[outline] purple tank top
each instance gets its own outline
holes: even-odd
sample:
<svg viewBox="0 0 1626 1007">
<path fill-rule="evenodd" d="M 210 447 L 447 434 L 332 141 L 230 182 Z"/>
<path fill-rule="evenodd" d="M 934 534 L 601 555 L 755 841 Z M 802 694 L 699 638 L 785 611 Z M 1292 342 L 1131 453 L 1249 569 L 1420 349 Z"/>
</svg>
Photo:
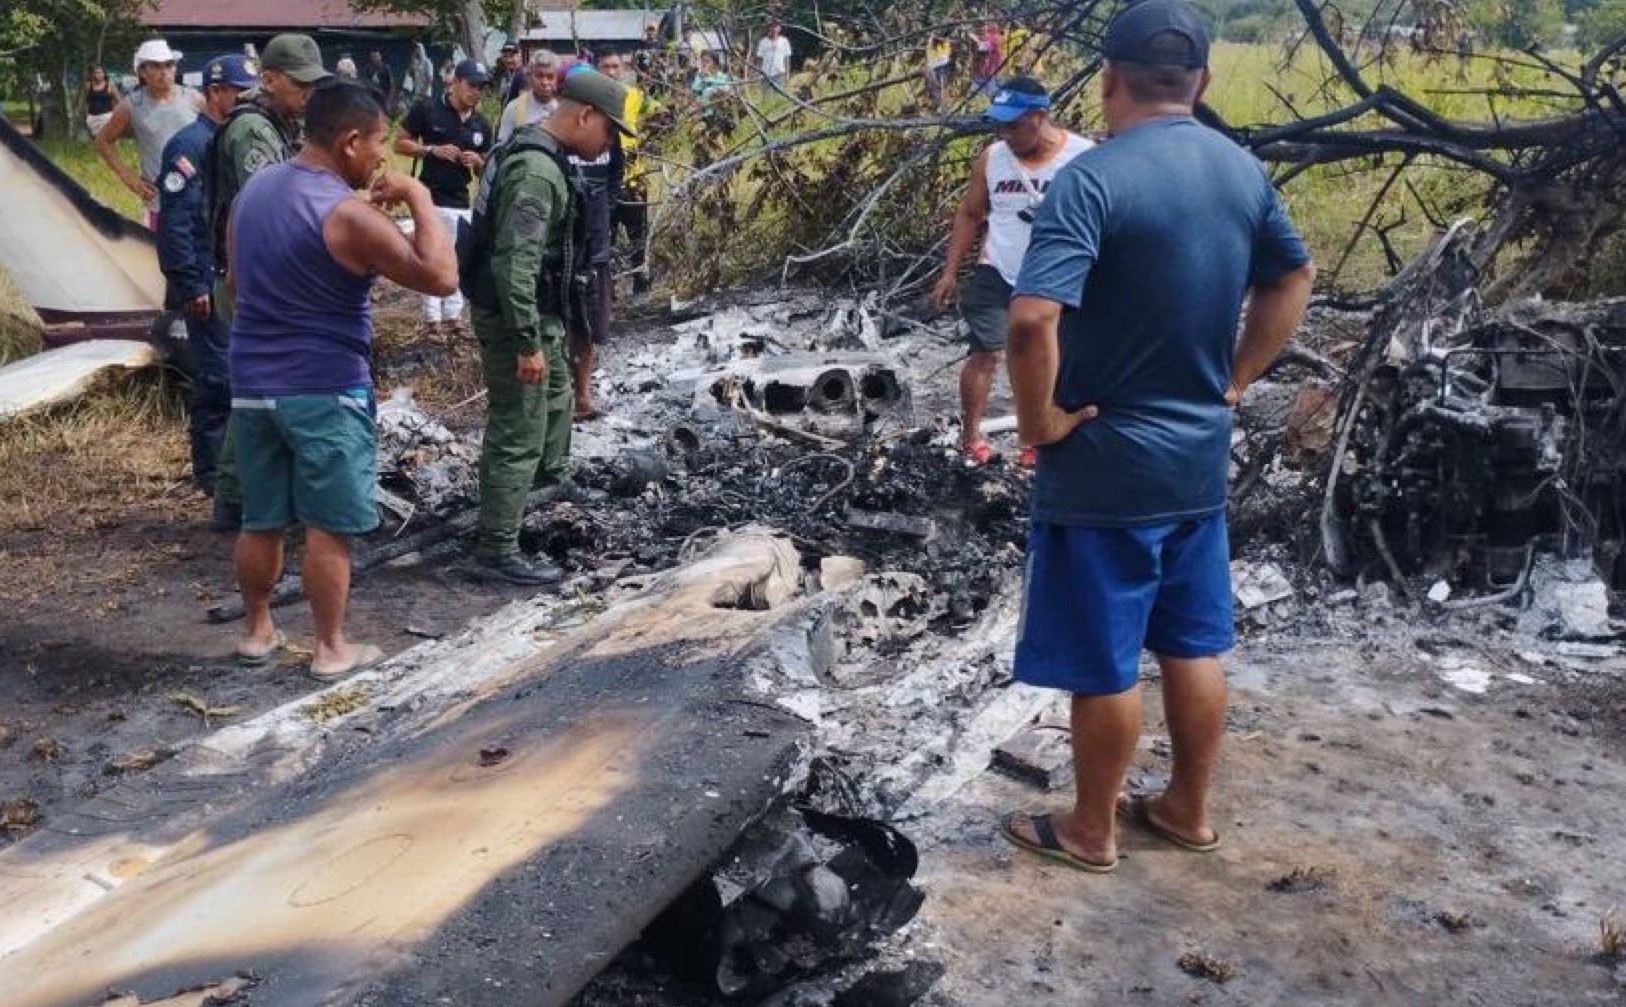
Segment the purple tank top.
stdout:
<svg viewBox="0 0 1626 1007">
<path fill-rule="evenodd" d="M 235 312 L 228 346 L 233 396 L 282 396 L 337 393 L 372 387 L 369 364 L 371 335 L 370 294 L 373 276 L 357 276 L 333 259 L 323 239 L 323 224 L 337 206 L 354 195 L 348 185 L 334 174 L 289 162 L 264 168 L 252 176 L 234 203 L 232 214 L 235 291 Z"/>
</svg>

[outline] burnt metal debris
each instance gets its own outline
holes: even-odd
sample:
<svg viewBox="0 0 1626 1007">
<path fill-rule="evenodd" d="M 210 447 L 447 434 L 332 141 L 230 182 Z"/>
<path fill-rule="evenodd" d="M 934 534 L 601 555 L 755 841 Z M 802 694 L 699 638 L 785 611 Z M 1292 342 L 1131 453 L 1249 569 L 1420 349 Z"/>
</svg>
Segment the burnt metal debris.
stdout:
<svg viewBox="0 0 1626 1007">
<path fill-rule="evenodd" d="M 1420 581 L 1445 580 L 1487 600 L 1512 600 L 1523 592 L 1537 554 L 1591 558 L 1617 588 L 1626 582 L 1620 549 L 1626 530 L 1626 299 L 1570 304 L 1527 299 L 1492 308 L 1482 304 L 1472 248 L 1477 236 L 1474 226 L 1460 222 L 1393 281 L 1373 315 L 1364 342 L 1354 354 L 1340 402 L 1320 521 L 1325 557 L 1335 574 L 1385 578 L 1403 590 Z"/>
</svg>

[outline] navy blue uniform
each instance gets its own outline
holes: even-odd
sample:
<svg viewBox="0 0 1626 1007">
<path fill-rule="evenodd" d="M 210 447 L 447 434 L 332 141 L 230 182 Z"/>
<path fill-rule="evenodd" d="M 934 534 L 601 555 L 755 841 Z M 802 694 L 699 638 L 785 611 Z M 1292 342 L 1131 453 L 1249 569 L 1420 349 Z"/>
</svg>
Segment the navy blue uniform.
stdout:
<svg viewBox="0 0 1626 1007">
<path fill-rule="evenodd" d="M 197 298 L 211 294 L 214 276 L 212 239 L 203 182 L 205 155 L 217 125 L 204 115 L 171 137 L 162 152 L 158 182 L 160 213 L 157 241 L 160 266 L 166 278 L 165 308 L 178 311 Z M 228 327 L 212 304 L 208 318 L 185 320 L 194 361 L 190 418 L 191 450 L 195 482 L 207 492 L 212 492 L 218 456 L 230 410 L 231 397 L 227 359 Z"/>
</svg>

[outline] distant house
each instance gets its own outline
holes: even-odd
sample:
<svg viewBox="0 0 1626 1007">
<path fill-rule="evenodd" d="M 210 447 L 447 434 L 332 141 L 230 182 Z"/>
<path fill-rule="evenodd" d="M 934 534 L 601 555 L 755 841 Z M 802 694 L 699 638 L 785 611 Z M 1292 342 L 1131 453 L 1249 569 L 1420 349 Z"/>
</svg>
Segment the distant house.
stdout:
<svg viewBox="0 0 1626 1007">
<path fill-rule="evenodd" d="M 341 55 L 351 55 L 360 67 L 371 49 L 379 49 L 399 79 L 411 59 L 413 43 L 429 41 L 431 23 L 422 16 L 360 10 L 344 0 L 158 0 L 142 8 L 141 22 L 150 32 L 162 36 L 184 54 L 181 75 L 198 74 L 207 60 L 225 52 L 241 52 L 248 43 L 261 50 L 270 38 L 282 32 L 303 32 L 316 39 L 330 69 Z M 430 47 L 430 55 L 436 63 L 450 55 L 450 46 Z"/>
<path fill-rule="evenodd" d="M 533 25 L 522 36 L 521 45 L 526 54 L 539 49 L 548 49 L 558 52 L 570 52 L 579 47 L 597 51 L 601 49 L 628 50 L 644 42 L 649 26 L 655 26 L 664 37 L 672 31 L 672 13 L 666 9 L 573 10 L 548 7 L 538 10 L 533 8 Z M 704 29 L 701 34 L 709 48 L 717 52 L 726 47 L 722 33 Z"/>
</svg>

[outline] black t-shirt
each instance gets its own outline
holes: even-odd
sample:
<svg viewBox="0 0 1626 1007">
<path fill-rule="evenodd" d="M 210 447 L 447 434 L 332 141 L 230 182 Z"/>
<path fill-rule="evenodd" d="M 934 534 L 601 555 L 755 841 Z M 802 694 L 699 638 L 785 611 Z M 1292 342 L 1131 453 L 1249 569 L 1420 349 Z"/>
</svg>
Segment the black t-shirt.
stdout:
<svg viewBox="0 0 1626 1007">
<path fill-rule="evenodd" d="M 493 145 L 493 131 L 488 121 L 476 110 L 463 120 L 444 97 L 419 100 L 414 104 L 402 124 L 403 130 L 410 136 L 431 147 L 450 143 L 465 151 L 474 151 L 484 155 Z M 418 176 L 429 190 L 436 206 L 465 209 L 470 207 L 469 187 L 475 176 L 472 170 L 460 164 L 427 154 L 419 162 Z"/>
<path fill-rule="evenodd" d="M 378 96 L 381 102 L 387 102 L 392 98 L 395 86 L 393 74 L 387 64 L 369 65 L 364 78 L 368 85 Z"/>
</svg>

